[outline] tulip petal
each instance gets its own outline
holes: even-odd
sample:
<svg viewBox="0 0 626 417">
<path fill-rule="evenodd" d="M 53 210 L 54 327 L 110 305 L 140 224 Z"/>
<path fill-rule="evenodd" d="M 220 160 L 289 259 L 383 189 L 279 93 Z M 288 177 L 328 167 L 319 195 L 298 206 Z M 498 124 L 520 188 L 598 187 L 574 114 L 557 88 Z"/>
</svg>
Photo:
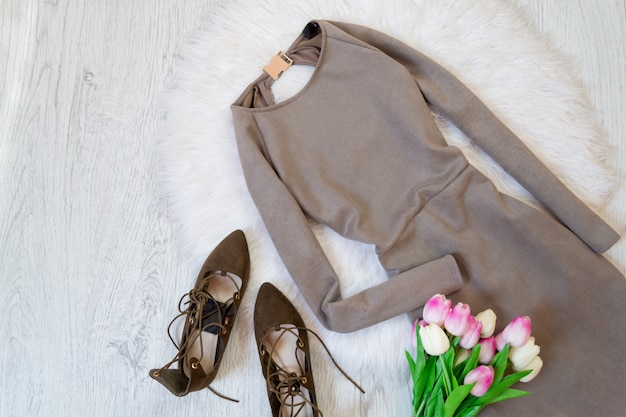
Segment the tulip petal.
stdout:
<svg viewBox="0 0 626 417">
<path fill-rule="evenodd" d="M 543 366 L 543 362 L 541 358 L 539 356 L 535 356 L 532 360 L 523 370 L 532 370 L 532 372 L 528 375 L 520 379 L 520 382 L 528 382 L 534 379 L 541 370 Z"/>
<path fill-rule="evenodd" d="M 443 326 L 446 318 L 450 311 L 451 305 L 451 301 L 447 299 L 444 295 L 440 294 L 436 294 L 427 301 L 424 306 L 423 311 L 423 319 L 428 323 L 434 323 Z"/>
<path fill-rule="evenodd" d="M 512 320 L 505 328 L 502 333 L 503 335 L 504 341 L 513 347 L 519 347 L 525 344 L 530 336 L 531 332 L 531 319 L 527 316 L 519 316 Z"/>
<path fill-rule="evenodd" d="M 477 397 L 481 397 L 488 391 L 492 384 L 494 379 L 494 369 L 490 366 L 481 365 L 469 372 L 465 377 L 463 383 L 466 384 L 476 383 L 469 393 Z"/>
<path fill-rule="evenodd" d="M 479 362 L 482 364 L 489 364 L 492 360 L 496 353 L 496 343 L 495 338 L 496 337 L 492 336 L 481 340 L 479 343 L 481 347 L 479 358 Z"/>
<path fill-rule="evenodd" d="M 432 323 L 427 326 L 419 328 L 419 333 L 425 352 L 432 356 L 438 356 L 446 352 L 450 347 L 450 342 L 444 331 L 437 324 Z"/>
<path fill-rule="evenodd" d="M 518 371 L 524 369 L 535 357 L 539 355 L 540 351 L 540 347 L 535 344 L 535 337 L 529 337 L 527 343 L 522 346 L 518 347 L 512 347 L 509 352 L 509 358 L 513 365 L 514 370 Z"/>
<path fill-rule="evenodd" d="M 503 335 L 502 331 L 495 336 L 496 346 L 496 347 L 499 352 L 503 350 L 506 344 L 507 344 L 503 336 Z"/>
<path fill-rule="evenodd" d="M 460 342 L 460 346 L 464 348 L 469 349 L 473 348 L 479 341 L 482 328 L 482 323 L 474 318 L 471 315 L 468 321 L 468 326 L 466 331 L 461 338 Z"/>
<path fill-rule="evenodd" d="M 456 366 L 460 363 L 464 361 L 465 359 L 469 358 L 469 350 L 464 348 L 460 348 L 457 352 L 456 356 L 454 360 L 454 366 Z"/>
<path fill-rule="evenodd" d="M 457 303 L 447 316 L 445 320 L 444 325 L 447 331 L 452 334 L 456 336 L 462 336 L 466 331 L 469 324 L 469 320 L 471 315 L 471 311 L 469 305 L 462 303 Z"/>
<path fill-rule="evenodd" d="M 484 338 L 490 337 L 494 334 L 496 323 L 496 319 L 497 319 L 496 315 L 492 309 L 488 309 L 481 312 L 476 315 L 476 319 L 482 323 L 481 337 Z"/>
</svg>

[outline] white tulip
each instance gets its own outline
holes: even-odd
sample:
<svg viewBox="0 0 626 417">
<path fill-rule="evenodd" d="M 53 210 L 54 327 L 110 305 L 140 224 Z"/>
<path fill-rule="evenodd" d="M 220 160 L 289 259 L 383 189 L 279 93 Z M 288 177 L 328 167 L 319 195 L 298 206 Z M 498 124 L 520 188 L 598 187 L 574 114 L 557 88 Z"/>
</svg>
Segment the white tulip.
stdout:
<svg viewBox="0 0 626 417">
<path fill-rule="evenodd" d="M 511 347 L 509 354 L 509 358 L 513 364 L 514 370 L 518 371 L 524 369 L 528 365 L 529 365 L 534 358 L 537 357 L 540 352 L 540 347 L 535 344 L 535 337 L 529 337 L 528 341 L 523 345 L 519 347 Z"/>
<path fill-rule="evenodd" d="M 492 309 L 488 309 L 479 313 L 475 316 L 476 320 L 480 321 L 482 323 L 481 338 L 486 338 L 492 336 L 495 330 L 496 323 L 496 319 L 497 319 L 496 315 Z"/>
<path fill-rule="evenodd" d="M 460 363 L 469 357 L 469 351 L 468 349 L 460 348 L 457 352 L 455 357 L 454 366 L 458 365 Z"/>
<path fill-rule="evenodd" d="M 419 333 L 425 352 L 432 356 L 439 356 L 446 352 L 450 346 L 449 340 L 442 328 L 436 324 L 431 323 L 427 326 L 419 328 Z"/>
<path fill-rule="evenodd" d="M 520 379 L 520 382 L 528 382 L 535 378 L 542 368 L 543 364 L 542 360 L 539 356 L 535 356 L 531 361 L 525 368 L 520 370 L 527 370 L 532 369 L 532 372 L 526 376 Z"/>
</svg>

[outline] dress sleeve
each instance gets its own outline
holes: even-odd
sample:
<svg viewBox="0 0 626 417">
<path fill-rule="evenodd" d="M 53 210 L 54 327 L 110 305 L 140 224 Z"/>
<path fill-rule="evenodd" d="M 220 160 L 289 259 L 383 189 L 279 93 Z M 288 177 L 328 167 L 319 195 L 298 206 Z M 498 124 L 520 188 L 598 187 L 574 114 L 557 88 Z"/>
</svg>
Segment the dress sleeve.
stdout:
<svg viewBox="0 0 626 417">
<path fill-rule="evenodd" d="M 262 139 L 252 113 L 239 113 L 235 121 L 237 143 L 242 166 L 249 191 L 277 250 L 289 272 L 305 299 L 324 326 L 331 330 L 339 332 L 349 332 L 361 329 L 385 320 L 420 308 L 430 296 L 436 293 L 449 294 L 460 289 L 463 284 L 456 262 L 452 256 L 448 255 L 402 273 L 380 284 L 343 299 L 341 295 L 339 279 L 310 227 L 306 218 L 297 202 L 277 175 L 265 156 Z"/>
<path fill-rule="evenodd" d="M 507 171 L 562 223 L 597 253 L 602 253 L 619 240 L 619 235 L 565 186 L 532 152 L 517 136 L 494 115 L 481 100 L 452 74 L 430 58 L 396 39 L 377 31 L 362 26 L 340 23 L 333 24 L 360 40 L 379 49 L 406 67 L 415 79 L 426 100 L 438 111 L 442 113 Z"/>
</svg>

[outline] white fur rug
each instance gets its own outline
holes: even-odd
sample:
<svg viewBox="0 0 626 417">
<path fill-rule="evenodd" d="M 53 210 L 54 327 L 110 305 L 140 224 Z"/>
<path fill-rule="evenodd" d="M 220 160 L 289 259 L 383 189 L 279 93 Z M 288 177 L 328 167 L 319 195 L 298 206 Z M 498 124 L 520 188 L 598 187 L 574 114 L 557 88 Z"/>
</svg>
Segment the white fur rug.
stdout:
<svg viewBox="0 0 626 417">
<path fill-rule="evenodd" d="M 530 29 L 518 12 L 498 0 L 426 0 L 352 1 L 324 0 L 259 2 L 228 0 L 218 7 L 202 29 L 195 32 L 181 51 L 176 86 L 163 94 L 161 102 L 165 115 L 158 147 L 160 169 L 173 220 L 177 226 L 183 251 L 197 268 L 220 239 L 236 228 L 244 229 L 249 241 L 253 266 L 251 283 L 238 324 L 252 345 L 252 308 L 258 287 L 265 281 L 272 281 L 295 303 L 309 326 L 320 332 L 339 362 L 358 380 L 360 375 L 376 375 L 390 392 L 402 392 L 410 402 L 407 380 L 408 373 L 403 352 L 410 335 L 410 322 L 403 316 L 352 334 L 336 334 L 321 328 L 297 291 L 273 246 L 246 188 L 238 158 L 229 106 L 260 73 L 263 67 L 278 50 L 287 48 L 311 18 L 347 21 L 365 25 L 393 35 L 440 62 L 476 92 L 492 109 L 507 124 L 584 200 L 594 207 L 602 207 L 615 186 L 615 178 L 606 165 L 607 149 L 571 60 L 561 55 Z M 344 295 L 349 295 L 384 280 L 386 276 L 370 246 L 346 240 L 322 226 L 314 225 L 314 229 L 340 277 Z M 445 120 L 438 120 L 449 142 L 463 150 L 472 163 L 493 179 L 503 191 L 521 198 L 529 198 L 522 189 Z M 276 85 L 276 95 L 283 98 L 294 93 L 307 77 L 307 68 L 293 67 L 286 72 Z"/>
</svg>

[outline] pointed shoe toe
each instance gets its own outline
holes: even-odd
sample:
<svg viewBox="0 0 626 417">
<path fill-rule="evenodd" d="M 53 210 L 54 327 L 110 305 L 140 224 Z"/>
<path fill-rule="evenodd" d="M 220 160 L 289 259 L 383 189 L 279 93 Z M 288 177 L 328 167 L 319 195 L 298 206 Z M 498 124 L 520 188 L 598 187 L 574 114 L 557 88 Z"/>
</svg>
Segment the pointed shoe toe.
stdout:
<svg viewBox="0 0 626 417">
<path fill-rule="evenodd" d="M 197 286 L 203 278 L 212 272 L 218 271 L 229 272 L 236 275 L 245 281 L 246 286 L 250 267 L 249 251 L 247 241 L 243 231 L 239 230 L 235 230 L 222 240 L 213 250 L 204 263 L 200 271 L 196 285 Z"/>
<path fill-rule="evenodd" d="M 271 326 L 283 324 L 292 324 L 298 327 L 304 327 L 304 323 L 300 315 L 291 302 L 287 299 L 285 295 L 273 285 L 266 282 L 260 287 L 255 304 L 254 311 L 254 324 L 255 332 L 263 330 Z"/>
</svg>

